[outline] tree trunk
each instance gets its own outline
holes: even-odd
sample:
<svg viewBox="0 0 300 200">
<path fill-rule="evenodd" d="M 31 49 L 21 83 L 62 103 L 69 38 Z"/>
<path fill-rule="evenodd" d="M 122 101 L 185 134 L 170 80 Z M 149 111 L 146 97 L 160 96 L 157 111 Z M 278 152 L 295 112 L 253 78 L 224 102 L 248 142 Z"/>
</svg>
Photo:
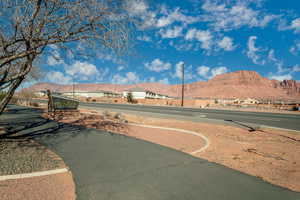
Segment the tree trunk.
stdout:
<svg viewBox="0 0 300 200">
<path fill-rule="evenodd" d="M 13 84 L 12 84 L 7 92 L 6 96 L 3 99 L 0 104 L 0 115 L 1 115 L 9 102 L 13 96 L 15 91 L 22 82 L 23 81 L 25 77 L 23 76 L 15 80 Z"/>
</svg>

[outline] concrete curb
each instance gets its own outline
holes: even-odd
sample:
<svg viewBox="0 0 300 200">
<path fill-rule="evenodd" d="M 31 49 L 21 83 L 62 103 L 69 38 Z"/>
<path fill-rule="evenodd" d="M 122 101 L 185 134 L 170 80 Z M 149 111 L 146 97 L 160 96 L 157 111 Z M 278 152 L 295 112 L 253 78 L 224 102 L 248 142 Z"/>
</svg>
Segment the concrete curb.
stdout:
<svg viewBox="0 0 300 200">
<path fill-rule="evenodd" d="M 193 135 L 201 137 L 205 142 L 205 145 L 199 149 L 195 151 L 191 152 L 191 154 L 196 154 L 202 152 L 208 148 L 210 144 L 210 143 L 209 139 L 205 136 L 199 133 L 192 131 L 182 129 L 172 128 L 156 126 L 149 125 L 145 125 L 133 123 L 128 123 L 128 125 L 138 126 L 148 128 L 153 128 L 167 130 L 182 132 L 184 133 Z"/>
<path fill-rule="evenodd" d="M 70 171 L 66 168 L 60 168 L 62 169 L 57 169 L 53 170 L 43 171 L 30 173 L 18 174 L 12 175 L 8 175 L 0 176 L 0 181 L 15 179 L 19 179 L 26 178 L 36 177 L 50 175 L 62 173 L 68 172 Z"/>
</svg>

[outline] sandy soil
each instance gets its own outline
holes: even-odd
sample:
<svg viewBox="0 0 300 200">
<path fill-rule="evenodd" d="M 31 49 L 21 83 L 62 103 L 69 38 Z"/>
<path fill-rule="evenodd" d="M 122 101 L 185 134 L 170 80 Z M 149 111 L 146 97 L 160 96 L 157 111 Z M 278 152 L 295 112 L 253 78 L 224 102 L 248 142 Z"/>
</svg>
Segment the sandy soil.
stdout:
<svg viewBox="0 0 300 200">
<path fill-rule="evenodd" d="M 67 172 L 66 173 L 37 177 L 20 179 L 12 180 L 0 181 L 0 199 L 3 200 L 75 200 L 75 186 L 72 177 L 71 173 Z"/>
<path fill-rule="evenodd" d="M 63 160 L 59 156 L 42 145 L 33 140 L 2 140 L 0 143 L 0 175 L 6 175 L 27 173 L 57 169 L 66 168 L 66 166 Z M 15 179 L 0 181 L 0 199 L 3 200 L 75 200 L 75 187 L 71 172 L 57 174 L 30 178 Z"/>
<path fill-rule="evenodd" d="M 160 131 L 147 128 L 135 127 L 130 126 L 126 122 L 138 123 L 143 124 L 184 129 L 201 133 L 210 139 L 211 144 L 206 150 L 193 156 L 203 158 L 226 166 L 233 169 L 255 176 L 259 177 L 268 182 L 287 188 L 291 190 L 300 192 L 300 133 L 269 129 L 258 130 L 250 132 L 249 130 L 241 128 L 223 125 L 219 125 L 162 119 L 158 119 L 140 116 L 130 115 L 118 115 L 111 113 L 99 113 L 89 110 L 81 110 L 80 112 L 66 113 L 57 114 L 55 117 L 46 115 L 43 116 L 63 122 L 83 125 L 89 127 L 107 130 L 135 137 L 153 142 L 180 150 L 189 153 L 199 147 L 199 145 L 203 145 L 201 138 L 195 138 L 176 132 L 177 133 L 160 130 Z"/>
</svg>

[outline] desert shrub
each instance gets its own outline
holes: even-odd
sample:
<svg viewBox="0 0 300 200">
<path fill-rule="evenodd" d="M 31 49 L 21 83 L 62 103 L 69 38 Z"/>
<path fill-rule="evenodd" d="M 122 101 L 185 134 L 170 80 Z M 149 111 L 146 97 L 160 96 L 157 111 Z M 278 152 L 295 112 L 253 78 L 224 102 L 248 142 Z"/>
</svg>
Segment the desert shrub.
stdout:
<svg viewBox="0 0 300 200">
<path fill-rule="evenodd" d="M 117 113 L 114 115 L 114 119 L 116 119 L 120 120 L 124 119 L 124 117 L 121 113 Z"/>
<path fill-rule="evenodd" d="M 293 106 L 292 109 L 292 111 L 299 111 L 299 107 L 297 106 Z"/>
<path fill-rule="evenodd" d="M 113 116 L 112 115 L 109 111 L 105 110 L 103 113 L 103 117 L 105 118 L 109 118 Z"/>
<path fill-rule="evenodd" d="M 87 97 L 86 100 L 86 102 L 90 102 L 92 98 L 91 97 Z"/>
<path fill-rule="evenodd" d="M 39 107 L 39 104 L 36 102 L 30 102 L 29 105 L 35 107 Z"/>
<path fill-rule="evenodd" d="M 127 102 L 130 103 L 137 103 L 137 102 L 133 97 L 132 93 L 130 91 L 127 95 Z"/>
</svg>

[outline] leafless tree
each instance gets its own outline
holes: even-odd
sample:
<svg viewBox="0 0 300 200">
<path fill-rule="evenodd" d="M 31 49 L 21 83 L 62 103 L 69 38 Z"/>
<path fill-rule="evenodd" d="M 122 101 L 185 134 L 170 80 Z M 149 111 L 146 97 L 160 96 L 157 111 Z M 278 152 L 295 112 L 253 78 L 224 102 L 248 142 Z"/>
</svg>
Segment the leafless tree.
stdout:
<svg viewBox="0 0 300 200">
<path fill-rule="evenodd" d="M 92 44 L 95 47 L 103 48 L 103 47 L 112 49 L 118 52 L 125 51 L 128 44 L 130 21 L 123 4 L 125 0 L 0 0 L 0 91 L 6 91 L 6 96 L 0 103 L 0 114 L 1 114 L 13 95 L 15 91 L 34 68 L 36 61 L 44 55 L 48 45 L 57 45 L 61 47 L 66 47 L 75 43 L 75 42 Z"/>
</svg>

